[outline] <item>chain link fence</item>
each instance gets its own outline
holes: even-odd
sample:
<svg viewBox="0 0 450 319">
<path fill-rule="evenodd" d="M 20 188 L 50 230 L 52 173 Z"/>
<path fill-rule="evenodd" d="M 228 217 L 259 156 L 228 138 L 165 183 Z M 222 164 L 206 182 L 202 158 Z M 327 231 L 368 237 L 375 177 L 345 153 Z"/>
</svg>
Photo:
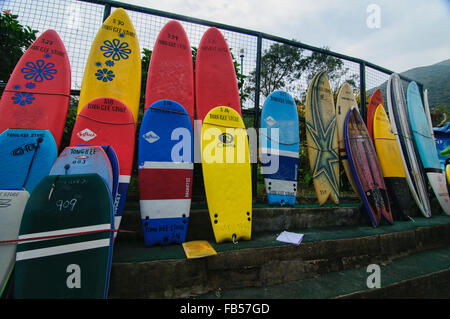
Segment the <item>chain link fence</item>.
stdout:
<svg viewBox="0 0 450 319">
<path fill-rule="evenodd" d="M 303 43 L 254 31 L 156 10 L 108 0 L 41 0 L 2 0 L 0 4 L 0 10 L 10 10 L 12 14 L 16 14 L 21 24 L 38 30 L 38 36 L 47 29 L 53 29 L 59 34 L 66 47 L 71 64 L 72 80 L 72 93 L 75 103 L 79 94 L 85 66 L 92 41 L 105 18 L 119 6 L 125 9 L 134 25 L 142 53 L 144 49 L 152 50 L 159 32 L 169 20 L 177 20 L 182 24 L 188 36 L 191 46 L 197 49 L 204 32 L 211 26 L 217 27 L 224 34 L 239 71 L 245 78 L 240 88 L 244 120 L 247 127 L 258 128 L 261 108 L 267 95 L 274 89 L 283 89 L 293 96 L 299 107 L 300 121 L 302 122 L 301 112 L 309 82 L 317 71 L 325 69 L 330 80 L 331 86 L 336 95 L 339 88 L 346 81 L 352 86 L 357 97 L 363 118 L 366 116 L 366 104 L 372 93 L 378 87 L 385 87 L 391 71 L 354 57 L 347 56 L 321 48 L 313 47 Z M 269 75 L 264 69 L 269 61 L 264 57 L 276 49 L 290 50 L 291 54 L 298 54 L 297 60 L 304 63 L 298 67 L 298 74 L 293 74 L 287 83 L 270 86 L 267 82 Z M 263 180 L 258 168 L 258 164 L 252 164 L 253 190 L 254 197 L 261 198 L 263 194 Z M 305 133 L 300 130 L 301 151 L 306 157 L 306 144 Z M 282 61 L 278 61 L 277 67 L 282 67 Z M 312 187 L 311 183 L 302 187 L 306 187 Z M 144 99 L 140 101 L 142 109 Z M 386 104 L 386 93 L 383 97 Z M 411 79 L 402 78 L 407 82 Z M 302 176 L 300 171 L 299 184 Z"/>
</svg>

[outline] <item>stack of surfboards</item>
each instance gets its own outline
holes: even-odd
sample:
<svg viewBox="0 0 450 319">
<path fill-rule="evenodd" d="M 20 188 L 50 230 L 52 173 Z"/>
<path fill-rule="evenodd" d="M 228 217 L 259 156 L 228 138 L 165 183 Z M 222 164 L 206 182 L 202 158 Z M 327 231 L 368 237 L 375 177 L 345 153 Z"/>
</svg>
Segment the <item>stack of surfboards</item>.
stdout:
<svg viewBox="0 0 450 319">
<path fill-rule="evenodd" d="M 67 113 L 70 95 L 71 79 L 69 59 L 65 48 L 58 34 L 53 30 L 47 30 L 38 37 L 22 56 L 18 62 L 8 82 L 0 102 L 0 147 L 2 151 L 0 158 L 0 238 L 3 242 L 0 246 L 0 297 L 5 291 L 14 267 L 23 263 L 20 259 L 16 260 L 17 237 L 25 232 L 22 225 L 31 218 L 25 207 L 30 196 L 39 185 L 43 178 L 48 175 L 57 157 L 57 150 L 61 141 Z"/>
<path fill-rule="evenodd" d="M 193 174 L 193 130 L 194 108 L 194 72 L 190 45 L 183 26 L 178 22 L 173 20 L 168 22 L 161 30 L 156 40 L 152 54 L 148 72 L 146 91 L 145 110 L 139 133 L 138 146 L 138 179 L 140 198 L 140 212 L 145 246 L 151 246 L 185 242 L 190 210 Z"/>
</svg>

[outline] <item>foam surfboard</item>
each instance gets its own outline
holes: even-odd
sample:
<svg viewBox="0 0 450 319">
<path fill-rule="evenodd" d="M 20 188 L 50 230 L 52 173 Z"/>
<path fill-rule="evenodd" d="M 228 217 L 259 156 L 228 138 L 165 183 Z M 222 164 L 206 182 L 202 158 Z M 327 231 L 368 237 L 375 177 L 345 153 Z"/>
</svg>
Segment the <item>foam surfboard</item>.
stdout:
<svg viewBox="0 0 450 319">
<path fill-rule="evenodd" d="M 178 21 L 172 20 L 167 23 L 160 31 L 154 45 L 149 66 L 146 86 L 145 103 L 145 111 L 154 103 L 160 100 L 169 100 L 174 101 L 182 105 L 190 116 L 192 125 L 194 118 L 194 72 L 191 48 L 187 35 L 182 25 Z"/>
<path fill-rule="evenodd" d="M 107 298 L 112 257 L 113 237 L 113 226 L 112 201 L 110 193 L 102 179 L 98 174 L 87 174 L 85 175 L 55 175 L 45 177 L 39 184 L 31 195 L 24 211 L 19 233 L 14 278 L 14 299 L 38 298 Z"/>
<path fill-rule="evenodd" d="M 377 227 L 382 216 L 386 219 L 388 223 L 392 224 L 393 220 L 390 207 L 388 194 L 373 144 L 371 140 L 366 127 L 357 108 L 352 107 L 346 118 L 345 123 L 344 137 L 346 145 L 349 163 L 351 169 L 362 200 L 373 226 Z"/>
<path fill-rule="evenodd" d="M 251 173 L 247 135 L 243 121 L 239 113 L 231 108 L 224 106 L 214 108 L 208 113 L 203 122 L 201 147 L 202 151 L 202 166 L 205 189 L 209 213 L 216 242 L 231 241 L 235 242 L 240 239 L 250 240 L 251 236 L 252 212 L 252 196 Z"/>
<path fill-rule="evenodd" d="M 34 188 L 44 176 L 48 175 L 57 157 L 57 149 L 55 141 L 50 131 L 46 130 L 8 129 L 0 135 L 0 149 L 2 149 L 0 156 L 0 189 L 17 190 L 25 189 L 31 194 Z"/>
<path fill-rule="evenodd" d="M 358 191 L 354 179 L 353 175 L 348 162 L 348 158 L 344 138 L 344 126 L 346 117 L 348 113 L 352 107 L 358 108 L 358 106 L 351 87 L 346 81 L 341 87 L 338 94 L 336 105 L 336 125 L 338 141 L 339 149 L 339 156 L 345 171 L 346 175 L 351 186 L 354 192 L 358 194 Z"/>
<path fill-rule="evenodd" d="M 47 30 L 35 40 L 19 60 L 6 86 L 0 101 L 0 133 L 10 128 L 50 130 L 55 140 L 57 147 L 59 147 L 64 129 L 70 97 L 71 81 L 71 74 L 69 60 L 65 47 L 58 34 L 53 30 Z"/>
<path fill-rule="evenodd" d="M 307 92 L 305 111 L 305 120 L 309 162 L 312 173 L 313 182 L 317 197 L 320 205 L 324 204 L 329 197 L 334 203 L 339 204 L 339 166 L 338 141 L 336 129 L 336 116 L 333 97 L 329 82 L 324 72 L 319 72 L 314 76 L 309 85 Z"/>
<path fill-rule="evenodd" d="M 425 217 L 431 217 L 431 210 L 429 201 L 424 177 L 416 153 L 414 146 L 412 133 L 407 112 L 407 104 L 401 81 L 399 75 L 394 73 L 390 77 L 387 84 L 387 101 L 389 113 L 388 113 L 391 125 L 392 131 L 396 138 L 399 148 L 405 170 L 406 179 L 412 196 L 420 210 Z"/>
<path fill-rule="evenodd" d="M 72 133 L 70 144 L 72 146 L 83 144 L 110 146 L 114 149 L 119 163 L 119 177 L 117 194 L 114 201 L 115 226 L 118 230 L 121 221 L 123 210 L 125 206 L 133 165 L 135 142 L 135 126 L 132 113 L 123 103 L 116 99 L 110 98 L 98 98 L 88 103 L 83 109 L 76 120 Z"/>
<path fill-rule="evenodd" d="M 431 118 L 429 103 L 428 98 L 428 89 L 425 89 L 424 92 L 424 105 L 425 111 L 429 125 L 430 131 L 431 131 L 431 135 L 433 139 L 433 142 L 436 143 L 434 133 L 433 126 Z"/>
<path fill-rule="evenodd" d="M 210 27 L 203 35 L 198 48 L 195 66 L 195 81 L 196 109 L 197 119 L 202 121 L 211 109 L 218 106 L 226 106 L 232 108 L 241 116 L 241 107 L 236 75 L 233 60 L 227 43 L 222 33 L 216 27 Z"/>
<path fill-rule="evenodd" d="M 141 79 L 141 62 L 140 49 L 136 32 L 130 19 L 124 9 L 118 8 L 105 20 L 96 35 L 92 43 L 90 52 L 86 64 L 82 81 L 78 106 L 77 115 L 79 115 L 83 108 L 91 101 L 100 97 L 111 97 L 119 100 L 127 106 L 131 111 L 133 115 L 134 121 L 136 123 L 139 110 L 140 91 Z"/>
<path fill-rule="evenodd" d="M 450 200 L 445 181 L 445 176 L 441 168 L 435 143 L 431 134 L 431 130 L 429 126 L 429 122 L 424 109 L 420 95 L 420 92 L 416 82 L 412 81 L 408 86 L 407 93 L 407 102 L 409 119 L 415 144 L 420 158 L 429 182 L 445 214 L 450 215 Z"/>
<path fill-rule="evenodd" d="M 373 118 L 373 132 L 374 144 L 379 162 L 388 191 L 389 195 L 391 209 L 395 219 L 400 220 L 412 214 L 417 208 L 411 196 L 406 180 L 406 176 L 398 144 L 392 131 L 389 119 L 382 104 L 379 104 L 374 113 Z"/>
<path fill-rule="evenodd" d="M 75 147 L 66 147 L 58 157 L 51 170 L 49 175 L 62 175 L 85 174 L 97 173 L 103 180 L 112 194 L 113 182 L 113 175 L 110 161 L 104 149 L 100 146 L 77 146 Z"/>
<path fill-rule="evenodd" d="M 376 89 L 370 98 L 369 103 L 367 109 L 367 113 L 366 124 L 369 135 L 373 142 L 374 142 L 374 121 L 375 113 L 377 108 L 381 103 L 384 107 L 383 97 L 382 93 L 380 89 Z"/>
<path fill-rule="evenodd" d="M 30 194 L 25 190 L 19 191 L 0 190 L 0 242 L 5 241 L 9 242 L 0 243 L 0 297 L 4 294 L 6 286 L 13 270 L 15 261 L 17 242 L 12 241 L 18 238 L 20 224 L 24 210 Z"/>
<path fill-rule="evenodd" d="M 295 101 L 287 92 L 281 91 L 275 91 L 268 96 L 263 105 L 261 116 L 260 145 L 260 157 L 262 165 L 261 172 L 264 176 L 267 198 L 269 204 L 287 205 L 294 206 L 296 201 L 299 152 L 299 123 L 297 110 Z"/>
<path fill-rule="evenodd" d="M 189 218 L 191 200 L 193 173 L 193 154 L 192 150 L 193 138 L 191 119 L 183 106 L 174 101 L 161 100 L 152 104 L 146 111 L 140 127 L 138 153 L 138 180 L 139 186 L 141 219 L 143 228 L 145 246 L 164 245 L 175 243 L 181 243 L 185 241 Z"/>
</svg>

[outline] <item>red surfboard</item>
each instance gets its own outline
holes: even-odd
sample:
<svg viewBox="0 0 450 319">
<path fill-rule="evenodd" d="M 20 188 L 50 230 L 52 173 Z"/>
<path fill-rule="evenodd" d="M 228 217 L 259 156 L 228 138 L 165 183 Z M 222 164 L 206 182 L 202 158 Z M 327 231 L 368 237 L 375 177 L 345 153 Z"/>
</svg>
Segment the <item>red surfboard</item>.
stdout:
<svg viewBox="0 0 450 319">
<path fill-rule="evenodd" d="M 114 202 L 115 224 L 115 229 L 119 228 L 121 218 L 126 199 L 127 192 L 133 165 L 135 142 L 135 127 L 133 115 L 127 106 L 118 100 L 113 98 L 103 98 L 94 99 L 84 106 L 75 123 L 72 133 L 70 144 L 72 146 L 83 144 L 91 145 L 112 146 L 118 158 L 120 175 L 119 176 L 119 184 L 117 194 Z"/>
<path fill-rule="evenodd" d="M 5 88 L 0 104 L 0 133 L 10 128 L 50 130 L 59 149 L 64 128 L 69 104 L 71 84 L 71 76 L 69 60 L 65 47 L 58 34 L 53 30 L 48 30 L 38 37 L 23 55 L 17 64 Z"/>
<path fill-rule="evenodd" d="M 224 37 L 217 28 L 211 27 L 204 34 L 202 38 L 197 52 L 195 69 L 196 115 L 196 119 L 203 121 L 208 112 L 215 107 L 220 106 L 227 106 L 233 108 L 241 115 L 241 107 L 236 74 L 230 50 Z"/>
<path fill-rule="evenodd" d="M 379 104 L 382 104 L 384 108 L 382 93 L 380 89 L 376 89 L 378 90 L 375 90 L 370 99 L 367 112 L 367 129 L 370 137 L 373 143 L 374 143 L 373 129 L 374 117 L 375 111 Z"/>
<path fill-rule="evenodd" d="M 192 55 L 189 40 L 183 27 L 179 22 L 172 20 L 165 25 L 161 30 L 156 40 L 153 50 L 149 67 L 146 88 L 145 107 L 145 111 L 155 102 L 161 100 L 169 100 L 177 102 L 183 106 L 191 118 L 192 124 L 194 117 L 194 75 Z"/>
</svg>

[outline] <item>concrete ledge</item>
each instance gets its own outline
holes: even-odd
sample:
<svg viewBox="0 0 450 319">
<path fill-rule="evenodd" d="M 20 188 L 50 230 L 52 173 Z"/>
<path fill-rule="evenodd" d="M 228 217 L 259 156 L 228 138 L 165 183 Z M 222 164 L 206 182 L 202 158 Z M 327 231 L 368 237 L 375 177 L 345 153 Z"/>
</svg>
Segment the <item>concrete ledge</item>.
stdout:
<svg viewBox="0 0 450 319">
<path fill-rule="evenodd" d="M 111 277 L 109 298 L 185 298 L 207 293 L 219 289 L 227 289 L 253 287 L 263 287 L 318 276 L 325 273 L 364 267 L 371 263 L 382 263 L 425 250 L 443 247 L 450 245 L 450 224 L 434 225 L 415 229 L 354 238 L 334 239 L 303 243 L 299 246 L 287 245 L 232 250 L 220 252 L 215 256 L 198 259 L 176 259 L 129 263 L 113 263 Z"/>
</svg>

